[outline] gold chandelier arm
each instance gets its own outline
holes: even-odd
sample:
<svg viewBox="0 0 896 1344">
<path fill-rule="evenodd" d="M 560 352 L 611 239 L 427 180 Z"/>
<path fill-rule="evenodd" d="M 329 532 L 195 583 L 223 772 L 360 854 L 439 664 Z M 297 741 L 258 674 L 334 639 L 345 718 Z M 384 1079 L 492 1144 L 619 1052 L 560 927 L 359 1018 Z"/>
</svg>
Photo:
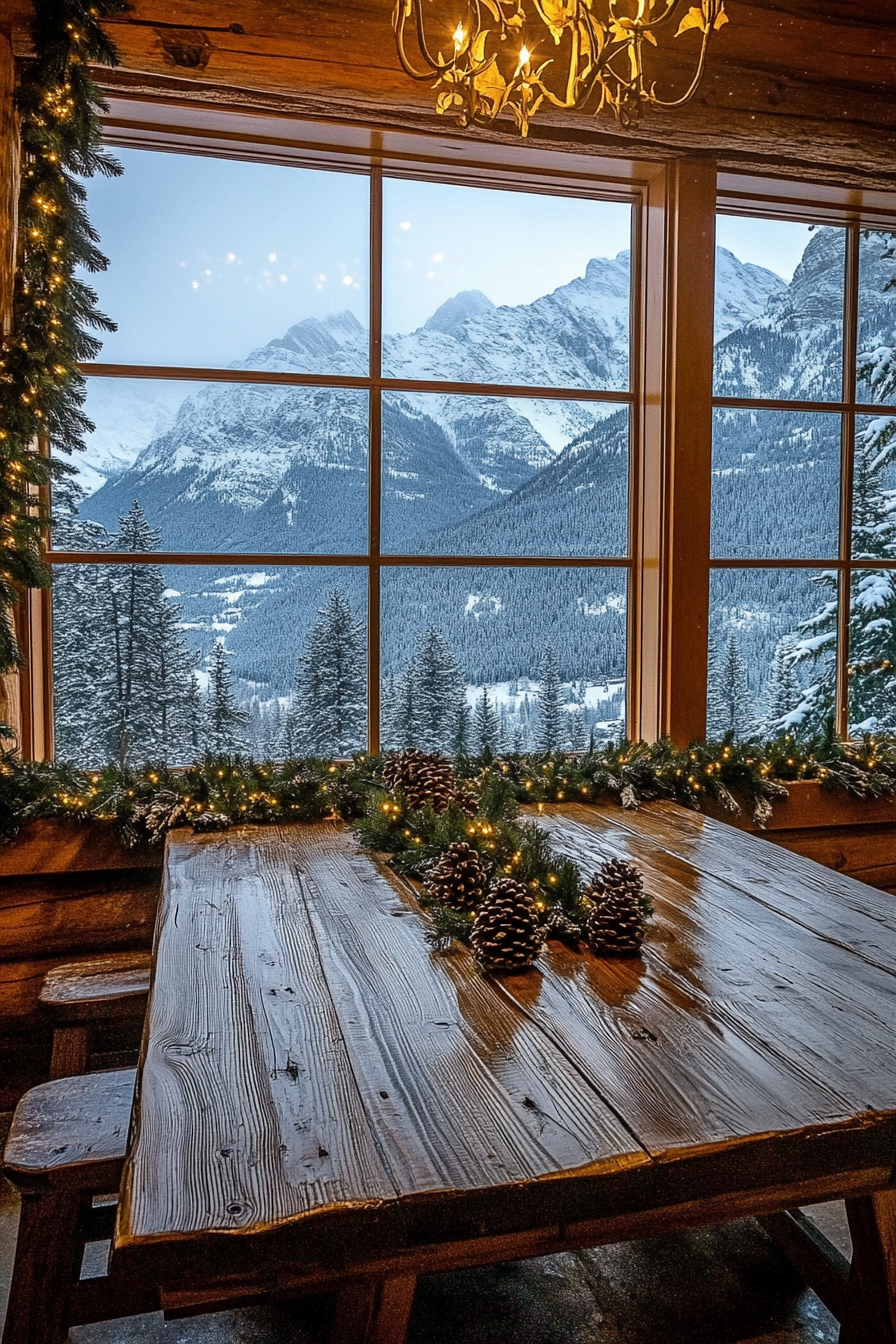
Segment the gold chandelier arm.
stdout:
<svg viewBox="0 0 896 1344">
<path fill-rule="evenodd" d="M 703 77 L 710 38 L 712 33 L 712 28 L 708 26 L 703 35 L 699 60 L 694 77 L 686 93 L 676 100 L 667 101 L 657 98 L 652 92 L 648 100 L 652 105 L 664 109 L 673 109 L 684 105 L 693 97 L 697 90 Z"/>
<path fill-rule="evenodd" d="M 658 18 L 648 18 L 639 21 L 637 26 L 642 31 L 654 31 L 670 23 L 683 3 L 687 3 L 687 0 L 666 0 L 665 8 Z M 611 7 L 615 10 L 615 4 Z M 649 9 L 653 9 L 652 3 Z"/>
<path fill-rule="evenodd" d="M 405 0 L 397 0 L 393 14 L 393 27 L 396 38 L 397 51 L 402 68 L 407 75 L 418 82 L 430 81 L 433 73 L 431 69 L 421 72 L 416 70 L 407 54 L 405 47 L 405 29 L 408 16 L 406 11 Z"/>
</svg>

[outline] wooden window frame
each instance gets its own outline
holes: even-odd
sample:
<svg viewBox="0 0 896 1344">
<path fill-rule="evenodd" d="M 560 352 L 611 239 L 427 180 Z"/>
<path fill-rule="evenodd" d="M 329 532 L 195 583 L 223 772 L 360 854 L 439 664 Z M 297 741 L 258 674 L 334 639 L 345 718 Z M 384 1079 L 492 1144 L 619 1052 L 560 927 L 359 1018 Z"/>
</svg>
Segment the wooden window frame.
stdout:
<svg viewBox="0 0 896 1344">
<path fill-rule="evenodd" d="M 710 573 L 714 567 L 793 567 L 784 561 L 719 563 L 709 557 L 713 407 L 742 402 L 713 396 L 713 325 L 716 211 L 865 227 L 896 228 L 896 199 L 884 193 L 805 185 L 794 179 L 718 174 L 712 158 L 678 157 L 665 162 L 611 159 L 447 136 L 295 120 L 281 115 L 235 112 L 188 102 L 158 103 L 113 96 L 105 127 L 109 144 L 371 174 L 371 253 L 380 256 L 380 213 L 373 200 L 384 175 L 629 201 L 633 206 L 631 383 L 628 393 L 468 384 L 383 378 L 379 364 L 381 296 L 378 267 L 371 266 L 370 378 L 266 374 L 250 371 L 89 363 L 83 372 L 95 376 L 161 377 L 197 381 L 272 382 L 391 390 L 602 401 L 631 405 L 629 558 L 383 556 L 379 536 L 380 423 L 375 412 L 371 419 L 368 551 L 361 555 L 301 556 L 152 553 L 146 563 L 249 563 L 359 566 L 368 569 L 368 710 L 372 749 L 379 745 L 379 584 L 382 568 L 403 565 L 626 568 L 628 572 L 627 729 L 631 738 L 669 736 L 680 746 L 705 734 Z M 18 616 L 28 670 L 22 690 L 22 755 L 38 759 L 52 756 L 51 602 L 48 592 L 29 594 Z M 53 563 L 133 563 L 132 554 L 48 551 Z M 848 415 L 872 410 L 845 396 L 843 402 L 809 406 Z M 842 555 L 824 568 L 868 568 Z M 785 403 L 791 409 L 809 409 L 805 403 Z"/>
<path fill-rule="evenodd" d="M 845 230 L 845 254 L 841 398 L 836 401 L 795 400 L 712 396 L 712 408 L 820 413 L 840 416 L 840 461 L 837 553 L 835 557 L 754 559 L 710 558 L 710 570 L 798 569 L 835 572 L 838 577 L 835 725 L 839 737 L 849 737 L 849 636 L 852 581 L 853 573 L 896 569 L 896 560 L 862 560 L 853 556 L 852 521 L 856 418 L 860 415 L 896 416 L 896 402 L 876 404 L 859 401 L 857 394 L 857 371 L 861 232 L 867 228 L 896 232 L 896 200 L 880 192 L 860 193 L 834 187 L 804 187 L 800 193 L 792 182 L 779 179 L 737 178 L 727 173 L 719 176 L 718 214 L 835 226 Z"/>
</svg>

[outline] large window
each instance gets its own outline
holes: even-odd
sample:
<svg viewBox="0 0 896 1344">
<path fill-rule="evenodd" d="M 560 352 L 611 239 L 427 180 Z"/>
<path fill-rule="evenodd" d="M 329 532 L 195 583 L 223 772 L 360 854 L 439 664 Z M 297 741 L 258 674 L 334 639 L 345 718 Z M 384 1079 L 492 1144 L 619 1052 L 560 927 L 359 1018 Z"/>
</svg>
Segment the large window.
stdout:
<svg viewBox="0 0 896 1344">
<path fill-rule="evenodd" d="M 896 236 L 851 223 L 814 225 L 780 219 L 720 215 L 718 224 L 712 498 L 708 727 L 711 733 L 774 734 L 787 729 L 803 733 L 896 730 L 896 255 Z"/>
<path fill-rule="evenodd" d="M 107 759 L 187 761 L 210 749 L 280 757 L 411 745 L 446 750 L 583 748 L 624 731 L 632 510 L 632 428 L 637 399 L 632 364 L 633 199 L 527 192 L 366 172 L 339 172 L 127 149 L 124 179 L 92 185 L 89 207 L 112 263 L 98 283 L 101 306 L 119 323 L 88 379 L 87 413 L 97 428 L 54 501 L 53 691 L 56 755 L 90 766 Z"/>
</svg>

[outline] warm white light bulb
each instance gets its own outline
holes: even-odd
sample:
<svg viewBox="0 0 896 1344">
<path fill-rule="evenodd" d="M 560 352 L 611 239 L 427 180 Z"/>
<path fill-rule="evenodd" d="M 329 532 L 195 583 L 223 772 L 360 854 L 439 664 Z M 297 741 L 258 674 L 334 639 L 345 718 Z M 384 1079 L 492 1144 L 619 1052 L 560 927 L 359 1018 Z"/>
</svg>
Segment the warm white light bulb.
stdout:
<svg viewBox="0 0 896 1344">
<path fill-rule="evenodd" d="M 454 45 L 456 51 L 459 51 L 463 44 L 465 36 L 462 24 L 459 22 L 453 36 Z"/>
<path fill-rule="evenodd" d="M 519 62 L 521 67 L 524 65 L 529 63 L 530 59 L 530 53 L 527 47 L 523 45 L 520 50 L 519 57 Z"/>
</svg>

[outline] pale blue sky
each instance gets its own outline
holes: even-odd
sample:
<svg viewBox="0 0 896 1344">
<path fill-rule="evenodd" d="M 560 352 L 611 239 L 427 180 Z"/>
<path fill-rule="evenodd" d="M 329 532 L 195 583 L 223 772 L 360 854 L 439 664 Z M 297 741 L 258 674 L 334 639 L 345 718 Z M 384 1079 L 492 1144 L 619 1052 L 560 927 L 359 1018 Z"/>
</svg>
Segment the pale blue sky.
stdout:
<svg viewBox="0 0 896 1344">
<path fill-rule="evenodd" d="M 89 183 L 89 210 L 111 264 L 108 271 L 92 278 L 103 310 L 119 324 L 119 332 L 104 338 L 103 362 L 222 367 L 279 336 L 295 322 L 348 309 L 366 326 L 368 314 L 368 181 L 365 176 L 128 149 L 118 152 L 126 171 L 120 179 L 95 178 Z M 496 304 L 526 303 L 581 275 L 591 257 L 612 257 L 630 245 L 630 209 L 623 204 L 387 179 L 384 185 L 384 330 L 409 332 L 422 324 L 441 303 L 463 289 L 481 289 Z M 721 217 L 717 240 L 743 260 L 768 266 L 789 280 L 810 235 L 806 225 Z"/>
</svg>

